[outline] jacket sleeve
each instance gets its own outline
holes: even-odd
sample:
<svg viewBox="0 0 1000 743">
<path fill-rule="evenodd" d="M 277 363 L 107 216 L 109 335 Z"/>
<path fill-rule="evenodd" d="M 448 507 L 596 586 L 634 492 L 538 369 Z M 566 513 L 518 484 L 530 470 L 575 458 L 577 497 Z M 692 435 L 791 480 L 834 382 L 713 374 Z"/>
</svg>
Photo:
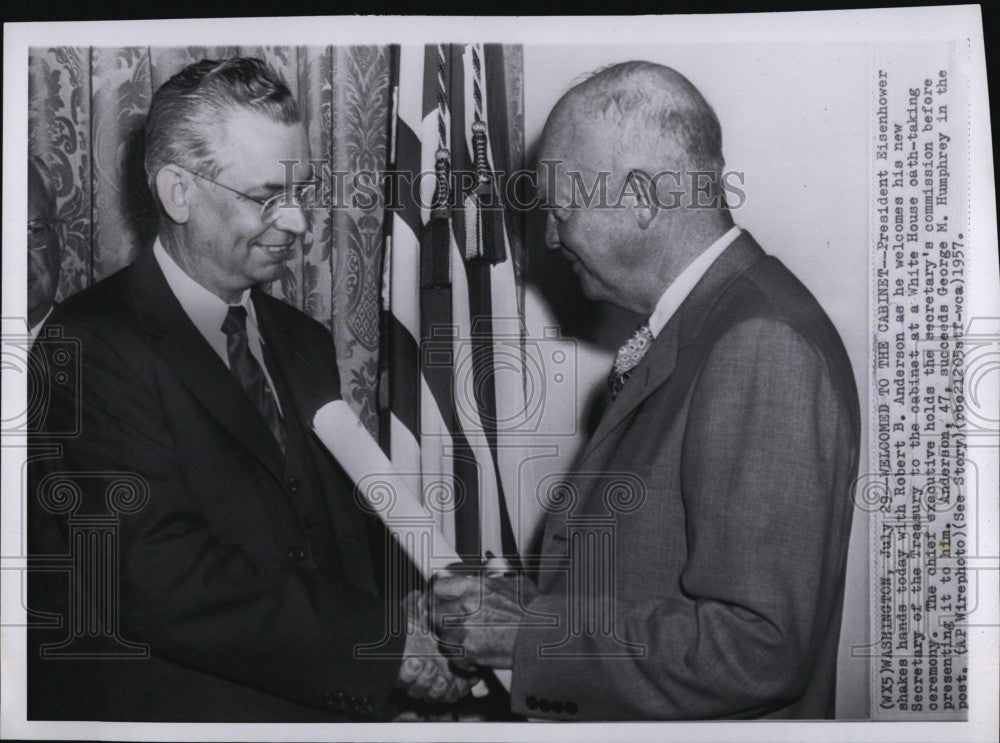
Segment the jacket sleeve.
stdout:
<svg viewBox="0 0 1000 743">
<path fill-rule="evenodd" d="M 836 582 L 842 579 L 843 564 L 831 565 L 830 555 L 843 553 L 849 522 L 848 493 L 837 490 L 856 455 L 856 436 L 847 404 L 837 393 L 822 355 L 799 333 L 778 320 L 751 319 L 729 330 L 711 347 L 694 382 L 685 426 L 680 476 L 688 550 L 679 588 L 663 592 L 677 596 L 672 600 L 656 598 L 609 606 L 607 597 L 597 597 L 597 611 L 615 612 L 620 639 L 645 647 L 645 658 L 623 658 L 604 634 L 571 633 L 559 659 L 540 658 L 539 647 L 567 634 L 567 596 L 543 594 L 530 605 L 531 610 L 559 616 L 559 630 L 522 626 L 517 637 L 512 696 L 516 711 L 531 716 L 539 713 L 526 705 L 526 697 L 544 688 L 548 699 L 572 700 L 578 719 L 704 718 L 759 715 L 782 708 L 803 693 L 827 627 L 836 610 Z"/>
<path fill-rule="evenodd" d="M 79 386 L 44 381 L 38 389 L 48 395 L 45 431 L 73 430 L 79 420 L 79 435 L 58 441 L 62 456 L 37 460 L 30 481 L 38 485 L 47 474 L 68 474 L 78 487 L 80 502 L 77 513 L 107 513 L 104 473 L 135 473 L 148 486 L 148 503 L 118 520 L 120 632 L 128 640 L 147 644 L 155 655 L 222 678 L 298 702 L 343 712 L 350 696 L 350 712 L 382 716 L 398 670 L 399 660 L 355 658 L 355 645 L 382 641 L 388 610 L 381 597 L 315 579 L 263 548 L 259 551 L 221 539 L 186 480 L 155 377 L 157 369 L 138 353 L 127 352 L 90 329 L 70 323 L 66 334 L 80 343 L 81 375 Z M 31 517 L 34 549 L 40 554 L 67 552 L 65 519 L 35 506 Z M 34 367 L 54 370 L 51 346 L 36 343 Z M 402 638 L 395 637 L 384 650 L 401 654 Z"/>
</svg>

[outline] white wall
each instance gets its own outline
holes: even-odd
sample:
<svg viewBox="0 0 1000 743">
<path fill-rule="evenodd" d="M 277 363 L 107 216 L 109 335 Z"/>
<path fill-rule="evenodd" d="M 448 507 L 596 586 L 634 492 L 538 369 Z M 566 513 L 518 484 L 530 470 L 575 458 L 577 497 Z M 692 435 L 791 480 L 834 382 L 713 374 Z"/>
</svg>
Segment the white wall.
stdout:
<svg viewBox="0 0 1000 743">
<path fill-rule="evenodd" d="M 715 109 L 722 126 L 726 168 L 744 171 L 747 202 L 733 214 L 737 223 L 751 232 L 765 250 L 781 259 L 812 291 L 838 328 L 853 363 L 861 401 L 862 421 L 867 421 L 868 272 L 867 98 L 857 93 L 867 89 L 868 46 L 861 44 L 700 44 L 667 42 L 654 46 L 524 46 L 525 127 L 527 152 L 532 156 L 548 112 L 563 93 L 590 71 L 611 63 L 641 58 L 673 67 L 690 79 Z M 540 338 L 544 327 L 558 324 L 576 343 L 577 393 L 552 391 L 545 403 L 558 406 L 565 424 L 577 432 L 555 440 L 559 455 L 543 461 L 544 471 L 567 469 L 585 437 L 586 421 L 572 418 L 605 381 L 614 351 L 641 319 L 614 309 L 585 302 L 573 277 L 557 256 L 542 255 L 540 214 L 529 218 L 528 273 L 526 308 L 530 333 Z M 850 658 L 850 647 L 868 642 L 868 525 L 863 513 L 857 512 L 852 533 L 838 684 L 838 717 L 868 717 L 868 660 Z M 861 472 L 867 471 L 867 423 L 863 423 Z"/>
</svg>

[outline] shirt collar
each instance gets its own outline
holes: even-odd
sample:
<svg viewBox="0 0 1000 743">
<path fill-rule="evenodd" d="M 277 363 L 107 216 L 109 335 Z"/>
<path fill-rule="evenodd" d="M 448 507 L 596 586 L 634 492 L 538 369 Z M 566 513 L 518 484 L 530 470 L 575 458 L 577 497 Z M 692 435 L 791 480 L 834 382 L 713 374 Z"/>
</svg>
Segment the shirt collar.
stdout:
<svg viewBox="0 0 1000 743">
<path fill-rule="evenodd" d="M 53 302 L 50 306 L 45 315 L 35 326 L 29 328 L 29 335 L 33 341 L 39 334 L 41 329 L 55 308 L 55 303 Z"/>
<path fill-rule="evenodd" d="M 156 237 L 153 248 L 154 255 L 170 288 L 180 303 L 185 312 L 202 335 L 213 344 L 217 334 L 222 334 L 221 329 L 230 305 L 204 287 L 191 277 L 180 267 L 163 247 L 159 237 Z M 256 329 L 257 321 L 253 305 L 250 299 L 250 290 L 246 289 L 237 303 L 245 308 L 249 319 Z"/>
<path fill-rule="evenodd" d="M 670 284 L 661 296 L 648 322 L 651 333 L 655 338 L 674 314 L 712 264 L 739 235 L 742 230 L 735 224 L 732 228 L 714 242 L 683 270 L 679 276 Z"/>
</svg>

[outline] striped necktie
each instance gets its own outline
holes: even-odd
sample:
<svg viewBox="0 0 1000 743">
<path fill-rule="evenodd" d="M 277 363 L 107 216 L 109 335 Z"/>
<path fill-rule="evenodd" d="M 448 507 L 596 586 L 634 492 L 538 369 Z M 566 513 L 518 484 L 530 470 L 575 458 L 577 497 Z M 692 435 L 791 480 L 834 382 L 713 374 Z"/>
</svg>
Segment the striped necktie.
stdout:
<svg viewBox="0 0 1000 743">
<path fill-rule="evenodd" d="M 246 308 L 237 305 L 229 307 L 226 317 L 221 329 L 227 335 L 227 350 L 232 372 L 247 395 L 261 414 L 284 454 L 286 445 L 284 425 L 273 392 L 268 385 L 261 366 L 249 350 L 246 329 Z"/>
</svg>

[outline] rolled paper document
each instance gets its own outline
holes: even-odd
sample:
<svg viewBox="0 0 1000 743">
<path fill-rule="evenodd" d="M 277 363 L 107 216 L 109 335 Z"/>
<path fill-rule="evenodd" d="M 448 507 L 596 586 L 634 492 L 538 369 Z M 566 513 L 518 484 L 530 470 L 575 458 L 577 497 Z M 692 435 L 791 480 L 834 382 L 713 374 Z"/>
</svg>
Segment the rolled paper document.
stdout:
<svg viewBox="0 0 1000 743">
<path fill-rule="evenodd" d="M 413 492 L 405 478 L 397 472 L 390 461 L 346 402 L 342 400 L 335 400 L 321 407 L 314 416 L 313 427 L 317 436 L 355 484 L 371 510 L 378 514 L 426 580 L 430 580 L 435 572 L 443 572 L 446 565 L 460 562 L 460 557 L 442 532 L 434 524 L 428 511 Z M 413 522 L 424 523 L 424 529 L 430 529 L 430 541 L 433 546 L 433 563 L 442 566 L 436 569 L 420 554 L 421 542 L 412 538 Z M 496 677 L 508 692 L 511 687 L 511 670 L 494 670 Z M 379 488 L 365 488 L 363 482 L 377 474 Z M 489 692 L 481 681 L 473 690 L 474 696 L 482 696 Z M 390 520 L 386 502 L 382 498 L 387 491 L 393 494 Z"/>
</svg>

